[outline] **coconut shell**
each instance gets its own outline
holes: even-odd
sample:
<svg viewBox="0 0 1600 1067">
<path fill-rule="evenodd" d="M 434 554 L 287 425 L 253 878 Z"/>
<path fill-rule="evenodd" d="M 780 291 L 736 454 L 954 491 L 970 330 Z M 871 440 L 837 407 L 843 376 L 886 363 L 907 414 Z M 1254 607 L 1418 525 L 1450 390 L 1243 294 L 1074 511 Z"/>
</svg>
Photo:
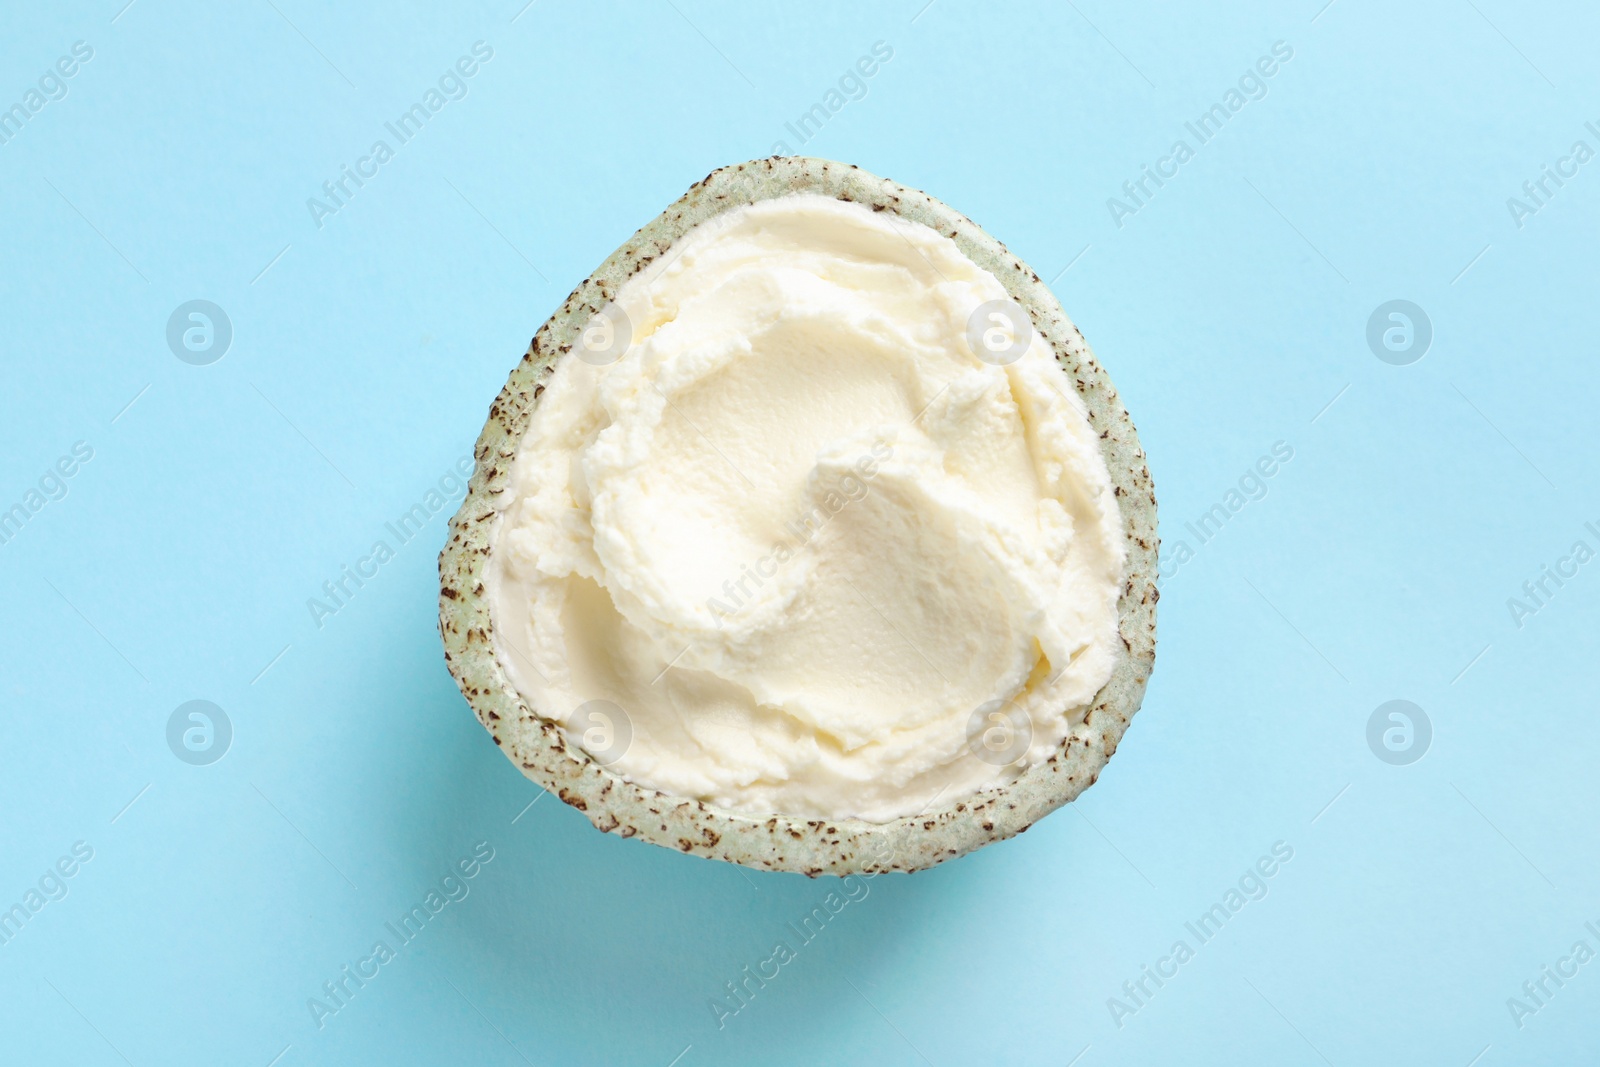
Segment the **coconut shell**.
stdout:
<svg viewBox="0 0 1600 1067">
<path fill-rule="evenodd" d="M 1156 497 L 1134 425 L 1088 345 L 1037 274 L 979 226 L 927 194 L 884 180 L 852 165 L 807 157 L 776 157 L 728 166 L 712 172 L 612 254 L 539 330 L 494 403 L 475 449 L 476 469 L 440 557 L 440 625 L 447 665 L 471 708 L 508 758 L 529 778 L 583 814 L 598 830 L 748 867 L 819 875 L 921 870 L 1017 834 L 1094 784 L 1140 705 L 1154 662 L 1157 558 Z M 496 656 L 495 629 L 484 579 L 499 517 L 495 501 L 507 490 L 511 465 L 546 380 L 597 311 L 613 298 L 624 281 L 662 256 L 691 228 L 723 211 L 795 193 L 820 194 L 861 203 L 932 228 L 952 239 L 964 254 L 996 277 L 1052 347 L 1066 380 L 1082 399 L 1098 436 L 1121 512 L 1128 557 L 1117 611 L 1124 653 L 1083 719 L 1047 761 L 1032 766 L 1011 784 L 944 801 L 925 813 L 885 823 L 740 813 L 629 782 L 602 766 L 566 738 L 549 709 L 533 708 L 508 680 Z"/>
</svg>

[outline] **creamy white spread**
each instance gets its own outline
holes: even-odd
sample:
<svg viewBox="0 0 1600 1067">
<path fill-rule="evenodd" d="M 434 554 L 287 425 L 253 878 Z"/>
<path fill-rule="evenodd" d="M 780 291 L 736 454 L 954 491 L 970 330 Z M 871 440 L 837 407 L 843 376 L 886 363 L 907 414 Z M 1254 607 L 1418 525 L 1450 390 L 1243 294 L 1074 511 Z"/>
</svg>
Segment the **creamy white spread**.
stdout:
<svg viewBox="0 0 1600 1067">
<path fill-rule="evenodd" d="M 860 204 L 797 194 L 732 210 L 693 229 L 659 260 L 628 280 L 551 374 L 513 464 L 487 575 L 501 663 L 529 704 L 615 772 L 648 787 L 749 813 L 889 821 L 1010 780 L 1051 753 L 1082 718 L 1121 653 L 1116 606 L 1126 550 L 1109 474 L 1080 400 L 1049 348 L 995 279 L 938 232 Z"/>
</svg>

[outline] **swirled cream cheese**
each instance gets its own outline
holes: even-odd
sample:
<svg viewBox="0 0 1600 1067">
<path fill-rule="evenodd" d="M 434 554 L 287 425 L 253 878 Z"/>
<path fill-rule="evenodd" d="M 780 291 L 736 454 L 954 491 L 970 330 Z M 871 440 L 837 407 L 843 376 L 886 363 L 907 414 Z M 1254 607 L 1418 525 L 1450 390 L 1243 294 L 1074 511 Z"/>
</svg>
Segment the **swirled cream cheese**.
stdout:
<svg viewBox="0 0 1600 1067">
<path fill-rule="evenodd" d="M 1116 604 L 1126 551 L 1110 477 L 1080 400 L 1040 336 L 997 281 L 940 233 L 861 204 L 799 194 L 731 210 L 691 230 L 660 260 L 628 280 L 553 370 L 514 460 L 487 575 L 501 664 L 530 705 L 614 771 L 646 786 L 744 812 L 889 821 L 1015 778 L 1029 763 L 1048 758 L 1110 676 L 1120 651 Z"/>
</svg>

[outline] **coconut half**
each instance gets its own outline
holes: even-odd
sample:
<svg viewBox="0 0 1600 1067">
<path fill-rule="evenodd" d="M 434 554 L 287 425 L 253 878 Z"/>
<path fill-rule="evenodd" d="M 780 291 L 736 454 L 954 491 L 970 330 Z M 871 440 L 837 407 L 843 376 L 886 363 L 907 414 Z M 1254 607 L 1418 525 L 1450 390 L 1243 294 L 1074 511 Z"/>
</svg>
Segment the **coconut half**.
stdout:
<svg viewBox="0 0 1600 1067">
<path fill-rule="evenodd" d="M 493 405 L 475 449 L 477 467 L 440 556 L 440 626 L 448 668 L 480 721 L 523 774 L 587 816 L 598 830 L 748 867 L 819 875 L 921 870 L 1019 833 L 1094 783 L 1139 707 L 1154 663 L 1157 553 L 1156 498 L 1134 425 L 1086 342 L 1037 274 L 977 225 L 933 198 L 846 164 L 807 157 L 776 157 L 716 169 L 611 255 L 539 330 Z M 550 373 L 624 281 L 664 254 L 691 228 L 729 209 L 796 193 L 821 194 L 868 205 L 944 233 L 975 263 L 992 274 L 1027 312 L 1086 407 L 1118 498 L 1128 556 L 1117 616 L 1124 653 L 1084 717 L 1047 761 L 1032 766 L 1011 783 L 959 798 L 927 812 L 885 823 L 746 814 L 643 787 L 611 772 L 564 736 L 553 715 L 529 704 L 505 675 L 496 655 L 495 627 L 484 582 L 499 517 L 495 499 L 508 488 L 510 466 Z"/>
</svg>

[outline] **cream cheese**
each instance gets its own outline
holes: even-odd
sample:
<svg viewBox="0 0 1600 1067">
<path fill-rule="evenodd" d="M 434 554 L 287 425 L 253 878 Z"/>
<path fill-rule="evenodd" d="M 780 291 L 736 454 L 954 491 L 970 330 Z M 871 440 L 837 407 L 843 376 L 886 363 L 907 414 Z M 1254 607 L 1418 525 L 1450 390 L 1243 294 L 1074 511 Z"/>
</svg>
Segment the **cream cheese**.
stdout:
<svg viewBox="0 0 1600 1067">
<path fill-rule="evenodd" d="M 731 210 L 691 230 L 662 258 L 628 280 L 549 377 L 511 470 L 486 578 L 502 667 L 529 704 L 615 772 L 649 787 L 747 813 L 890 821 L 1011 780 L 1052 753 L 1078 723 L 1122 652 L 1116 612 L 1126 550 L 1111 481 L 1083 405 L 1042 339 L 997 281 L 937 231 L 852 202 L 796 194 Z"/>
</svg>

